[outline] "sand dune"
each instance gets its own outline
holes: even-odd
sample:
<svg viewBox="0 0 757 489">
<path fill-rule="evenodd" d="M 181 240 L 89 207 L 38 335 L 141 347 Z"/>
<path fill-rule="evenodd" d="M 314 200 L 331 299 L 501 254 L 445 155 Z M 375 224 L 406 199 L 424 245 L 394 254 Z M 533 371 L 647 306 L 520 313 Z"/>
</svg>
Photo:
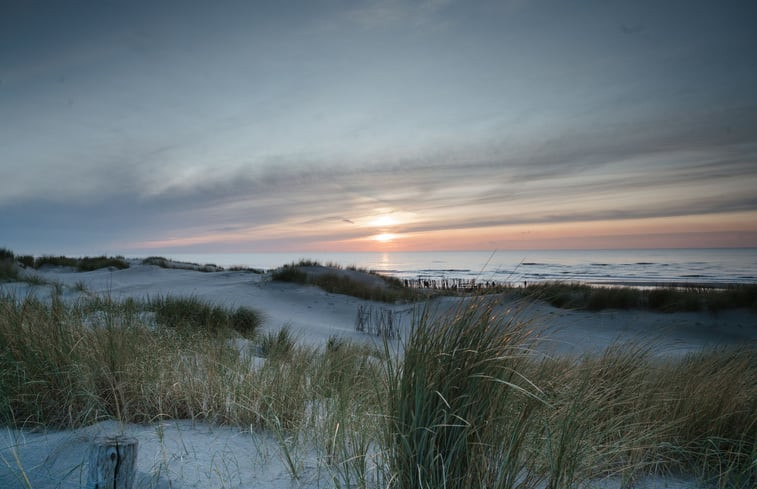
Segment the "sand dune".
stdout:
<svg viewBox="0 0 757 489">
<path fill-rule="evenodd" d="M 135 263 L 132 267 L 124 270 L 99 270 L 79 273 L 66 269 L 50 269 L 37 273 L 46 279 L 64 284 L 64 297 L 72 301 L 81 294 L 74 286 L 83 281 L 89 293 L 109 296 L 115 299 L 156 297 L 162 295 L 195 296 L 229 307 L 247 306 L 261 311 L 265 317 L 264 328 L 270 332 L 288 324 L 304 343 L 319 344 L 335 334 L 357 341 L 374 341 L 369 337 L 354 330 L 357 306 L 367 304 L 405 314 L 405 326 L 409 325 L 412 310 L 428 307 L 441 313 L 459 305 L 461 299 L 452 297 L 437 298 L 427 303 L 392 305 L 367 301 L 348 296 L 327 293 L 317 287 L 272 281 L 270 275 L 239 271 L 205 273 L 191 270 L 169 269 Z M 525 320 L 532 320 L 534 327 L 544 338 L 544 351 L 576 354 L 601 350 L 616 342 L 633 341 L 649 342 L 651 347 L 663 354 L 678 354 L 719 345 L 731 345 L 757 341 L 757 314 L 748 310 L 730 310 L 717 313 L 697 312 L 660 313 L 639 310 L 573 311 L 556 308 L 540 302 L 512 302 L 502 297 L 502 310 L 511 310 Z M 3 285 L 2 289 L 23 296 L 28 293 L 44 296 L 49 295 L 50 287 L 17 283 Z M 375 276 L 364 274 L 366 280 L 376 280 Z M 343 271 L 355 275 L 361 272 Z"/>
<path fill-rule="evenodd" d="M 329 473 L 320 466 L 313 452 L 297 454 L 301 477 L 294 480 L 272 435 L 237 428 L 221 427 L 187 421 L 165 421 L 145 426 L 129 425 L 107 422 L 74 431 L 56 432 L 35 432 L 7 429 L 0 433 L 0 488 L 28 488 L 25 478 L 36 489 L 85 487 L 87 473 L 86 461 L 89 442 L 99 433 L 123 433 L 137 438 L 140 444 L 137 487 L 164 488 L 276 487 L 333 487 Z M 82 294 L 77 286 L 83 283 L 89 294 L 104 294 L 116 299 L 154 297 L 160 295 L 196 296 L 226 306 L 246 306 L 260 310 L 265 315 L 264 330 L 274 331 L 287 324 L 302 342 L 319 346 L 335 335 L 360 342 L 375 342 L 374 337 L 355 331 L 357 306 L 371 304 L 351 297 L 326 293 L 319 288 L 271 281 L 269 275 L 241 271 L 205 272 L 147 266 L 135 263 L 127 270 L 101 270 L 79 273 L 64 269 L 50 269 L 38 272 L 45 279 L 63 284 L 63 297 L 72 301 Z M 503 312 L 511 307 L 523 320 L 531 320 L 536 331 L 543 337 L 542 350 L 547 353 L 577 354 L 601 350 L 614 343 L 628 341 L 647 343 L 658 355 L 676 355 L 718 345 L 753 344 L 757 341 L 757 314 L 746 310 L 727 311 L 714 315 L 706 313 L 684 313 L 664 314 L 642 311 L 606 311 L 598 313 L 560 310 L 541 303 L 512 303 L 505 301 L 500 307 Z M 405 313 L 402 328 L 408 328 L 413 308 L 430 307 L 439 314 L 459 305 L 459 298 L 442 298 L 425 305 L 392 305 L 373 303 L 374 307 Z M 27 294 L 50 295 L 50 287 L 14 283 L 1 285 L 0 290 L 22 297 Z M 636 487 L 696 487 L 692 479 L 650 478 L 639 482 Z M 598 482 L 598 487 L 619 487 L 621 480 L 610 479 Z"/>
</svg>

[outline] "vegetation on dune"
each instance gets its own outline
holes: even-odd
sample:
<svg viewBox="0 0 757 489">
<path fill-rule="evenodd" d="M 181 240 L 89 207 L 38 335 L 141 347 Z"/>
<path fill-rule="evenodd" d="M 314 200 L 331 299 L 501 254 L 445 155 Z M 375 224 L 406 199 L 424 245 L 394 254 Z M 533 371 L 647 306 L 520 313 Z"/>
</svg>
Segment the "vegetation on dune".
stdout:
<svg viewBox="0 0 757 489">
<path fill-rule="evenodd" d="M 142 260 L 142 265 L 152 265 L 167 269 L 173 269 L 192 270 L 202 272 L 216 272 L 225 270 L 224 268 L 213 264 L 207 264 L 201 265 L 197 263 L 187 262 L 182 262 L 171 260 L 161 256 L 151 256 Z"/>
<path fill-rule="evenodd" d="M 286 265 L 276 270 L 272 273 L 272 280 L 276 281 L 289 282 L 303 284 L 307 283 L 308 275 L 304 271 L 300 270 L 299 265 Z"/>
<path fill-rule="evenodd" d="M 45 255 L 37 257 L 30 255 L 16 255 L 10 250 L 4 248 L 0 248 L 0 263 L 8 263 L 25 268 L 29 268 L 38 269 L 45 266 L 60 267 L 70 267 L 80 271 L 90 271 L 104 268 L 113 267 L 119 269 L 124 269 L 129 268 L 129 263 L 121 256 L 113 257 L 101 256 L 72 258 L 74 257 Z"/>
<path fill-rule="evenodd" d="M 744 284 L 726 286 L 722 288 L 688 287 L 657 287 L 644 289 L 628 287 L 599 287 L 582 284 L 549 282 L 541 284 L 532 284 L 527 287 L 510 289 L 514 292 L 532 298 L 545 300 L 555 307 L 596 311 L 606 309 L 647 309 L 659 312 L 685 312 L 706 311 L 715 312 L 727 309 L 746 308 L 757 310 L 757 285 Z"/>
<path fill-rule="evenodd" d="M 503 322 L 494 319 L 491 305 L 480 308 L 472 307 L 462 308 L 457 314 L 432 322 L 427 314 L 419 318 L 406 345 L 403 362 L 390 362 L 387 367 L 387 419 L 385 439 L 391 471 L 396 477 L 396 488 L 432 487 L 506 487 L 520 473 L 527 478 L 536 476 L 535 457 L 523 457 L 530 430 L 540 424 L 540 408 L 546 403 L 540 399 L 540 389 L 522 374 L 530 341 L 527 330 L 510 319 Z"/>
<path fill-rule="evenodd" d="M 12 261 L 6 260 L 0 260 L 0 282 L 9 281 L 17 281 L 19 277 L 19 272 L 17 267 Z"/>
<path fill-rule="evenodd" d="M 545 358 L 530 354 L 534 342 L 528 325 L 511 316 L 495 317 L 493 301 L 480 301 L 458 311 L 456 315 L 431 321 L 427 315 L 416 320 L 402 359 L 387 365 L 386 419 L 384 445 L 397 487 L 531 487 L 570 488 L 601 477 L 618 476 L 627 484 L 647 473 L 694 473 L 723 487 L 752 487 L 757 481 L 757 420 L 755 403 L 757 399 L 757 352 L 753 347 L 705 352 L 675 359 L 656 359 L 647 348 L 636 345 L 617 345 L 602 354 L 577 358 Z"/>
<path fill-rule="evenodd" d="M 242 307 L 232 310 L 225 307 L 207 302 L 197 297 L 158 296 L 147 301 L 144 308 L 155 313 L 155 319 L 158 324 L 180 332 L 194 334 L 199 333 L 211 335 L 225 335 L 231 330 L 235 331 L 245 337 L 254 339 L 262 323 L 262 317 L 260 313 L 249 308 Z"/>
<path fill-rule="evenodd" d="M 294 478 L 301 466 L 297 458 L 303 447 L 314 447 L 323 466 L 333 474 L 335 485 L 345 487 L 424 487 L 571 488 L 607 476 L 620 476 L 626 486 L 647 473 L 684 473 L 697 475 L 722 487 L 746 488 L 757 484 L 756 445 L 757 353 L 753 347 L 705 352 L 680 358 L 657 358 L 640 346 L 622 345 L 597 355 L 574 358 L 549 358 L 534 354 L 530 326 L 511 316 L 496 316 L 493 301 L 470 301 L 446 318 L 423 314 L 416 318 L 401 357 L 332 337 L 323 348 L 299 346 L 289 331 L 250 336 L 257 347 L 241 352 L 230 338 L 236 328 L 258 328 L 252 310 L 229 311 L 193 298 L 113 301 L 106 297 L 88 297 L 68 305 L 55 294 L 48 300 L 0 296 L 0 423 L 13 426 L 71 428 L 110 418 L 133 423 L 167 418 L 190 419 L 269 430 L 277 440 Z M 251 363 L 250 351 L 263 351 L 267 358 L 261 363 Z"/>
<path fill-rule="evenodd" d="M 0 260 L 12 260 L 16 257 L 13 251 L 3 247 L 0 247 Z"/>
<path fill-rule="evenodd" d="M 353 266 L 344 268 L 337 264 L 329 263 L 322 265 L 318 262 L 304 259 L 298 262 L 286 265 L 272 272 L 272 280 L 293 283 L 315 285 L 330 293 L 347 295 L 363 299 L 390 303 L 399 302 L 406 302 L 420 299 L 425 297 L 416 290 L 405 286 L 400 280 Z M 376 285 L 357 280 L 341 272 L 344 270 L 357 272 L 378 277 L 382 280 L 382 285 Z M 335 270 L 331 273 L 326 273 L 315 275 L 309 274 L 303 269 L 308 267 L 324 267 Z"/>
<path fill-rule="evenodd" d="M 261 354 L 265 357 L 269 358 L 284 357 L 292 353 L 295 347 L 295 340 L 288 326 L 285 325 L 276 332 L 270 332 L 261 337 L 259 345 Z"/>
<path fill-rule="evenodd" d="M 13 252 L 5 248 L 0 248 L 0 282 L 7 281 L 14 281 L 18 279 L 19 275 L 18 267 L 14 260 L 15 256 Z"/>
<path fill-rule="evenodd" d="M 323 275 L 309 279 L 307 282 L 317 286 L 328 292 L 353 296 L 362 299 L 391 303 L 398 302 L 406 302 L 419 299 L 421 297 L 411 289 L 405 287 L 385 279 L 386 287 L 378 287 L 364 284 L 348 277 L 334 273 Z"/>
<path fill-rule="evenodd" d="M 507 294 L 544 301 L 558 308 L 597 311 L 608 309 L 642 309 L 668 313 L 675 312 L 692 312 L 703 311 L 716 312 L 727 309 L 746 308 L 757 310 L 757 284 L 727 284 L 719 287 L 696 285 L 673 284 L 642 288 L 627 286 L 602 285 L 566 282 L 553 282 L 531 283 L 524 287 L 514 286 L 506 283 L 466 281 L 464 285 L 450 285 L 445 283 L 429 282 L 430 287 L 426 287 L 423 280 L 408 281 L 414 288 L 424 290 L 429 297 L 438 296 L 463 296 Z"/>
<path fill-rule="evenodd" d="M 75 258 L 63 256 L 55 256 L 45 255 L 35 258 L 32 268 L 38 269 L 45 266 L 60 267 L 70 267 L 74 268 L 78 271 L 90 271 L 99 269 L 112 267 L 118 269 L 124 269 L 129 268 L 129 263 L 122 257 L 110 257 L 104 256 Z"/>
</svg>

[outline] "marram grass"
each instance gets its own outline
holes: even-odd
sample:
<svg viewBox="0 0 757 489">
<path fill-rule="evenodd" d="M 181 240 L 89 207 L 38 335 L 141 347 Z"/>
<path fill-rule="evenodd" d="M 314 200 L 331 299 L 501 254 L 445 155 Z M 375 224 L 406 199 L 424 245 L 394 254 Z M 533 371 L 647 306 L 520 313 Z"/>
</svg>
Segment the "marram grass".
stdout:
<svg viewBox="0 0 757 489">
<path fill-rule="evenodd" d="M 324 348 L 300 346 L 291 335 L 251 335 L 251 348 L 238 349 L 239 334 L 231 327 L 208 326 L 215 316 L 201 313 L 217 307 L 196 298 L 117 302 L 94 296 L 69 304 L 54 295 L 47 301 L 0 295 L 0 422 L 9 426 L 71 429 L 106 419 L 143 423 L 164 419 L 191 419 L 269 431 L 277 436 L 293 477 L 298 477 L 302 451 L 314 449 L 338 487 L 571 488 L 608 476 L 620 477 L 626 485 L 648 473 L 696 475 L 721 487 L 752 488 L 757 481 L 757 353 L 753 347 L 705 352 L 675 359 L 658 358 L 639 345 L 620 345 L 598 355 L 575 358 L 549 358 L 535 354 L 531 326 L 487 301 L 463 303 L 455 314 L 441 316 L 427 313 L 417 317 L 400 356 L 333 338 Z M 157 304 L 186 307 L 185 315 L 166 315 L 190 323 L 182 328 L 157 314 Z M 250 356 L 269 341 L 266 360 Z"/>
</svg>

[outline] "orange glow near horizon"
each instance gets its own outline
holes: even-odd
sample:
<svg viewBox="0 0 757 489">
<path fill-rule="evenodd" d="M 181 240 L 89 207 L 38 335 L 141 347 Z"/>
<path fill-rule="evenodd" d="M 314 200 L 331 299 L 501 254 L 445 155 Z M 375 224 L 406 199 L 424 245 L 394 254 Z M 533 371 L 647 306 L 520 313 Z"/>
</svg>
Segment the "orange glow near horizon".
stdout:
<svg viewBox="0 0 757 489">
<path fill-rule="evenodd" d="M 524 249 L 591 249 L 614 248 L 658 248 L 757 247 L 757 211 L 709 216 L 690 216 L 603 221 L 497 226 L 472 229 L 449 229 L 418 232 L 402 232 L 384 233 L 368 237 L 329 242 L 318 248 L 327 251 L 385 251 L 390 244 L 392 251 Z"/>
<path fill-rule="evenodd" d="M 375 240 L 382 243 L 386 243 L 392 241 L 398 236 L 392 233 L 382 233 L 371 237 Z"/>
<path fill-rule="evenodd" d="M 716 215 L 692 216 L 584 222 L 505 225 L 465 229 L 443 229 L 415 232 L 402 230 L 411 226 L 387 215 L 368 220 L 357 229 L 336 225 L 330 227 L 318 226 L 307 227 L 293 223 L 260 227 L 235 232 L 198 234 L 123 245 L 130 249 L 149 249 L 195 247 L 235 249 L 241 252 L 250 251 L 250 243 L 262 240 L 277 244 L 267 247 L 259 247 L 253 251 L 322 251 L 326 252 L 369 251 L 373 252 L 394 251 L 525 249 L 665 248 L 688 247 L 757 247 L 757 211 Z M 346 228 L 351 232 L 344 236 Z M 326 238 L 333 233 L 334 239 Z"/>
</svg>

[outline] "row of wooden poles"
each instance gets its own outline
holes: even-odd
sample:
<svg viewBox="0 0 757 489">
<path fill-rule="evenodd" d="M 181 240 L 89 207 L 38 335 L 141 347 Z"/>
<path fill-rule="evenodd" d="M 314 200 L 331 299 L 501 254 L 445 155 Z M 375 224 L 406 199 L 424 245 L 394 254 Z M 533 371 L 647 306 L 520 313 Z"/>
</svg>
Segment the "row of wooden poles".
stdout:
<svg viewBox="0 0 757 489">
<path fill-rule="evenodd" d="M 411 279 L 404 279 L 403 282 L 406 287 L 437 290 L 457 290 L 468 291 L 479 290 L 502 289 L 520 286 L 527 286 L 527 281 L 522 283 L 501 281 L 469 279 L 461 278 L 436 278 L 418 277 Z"/>
</svg>

